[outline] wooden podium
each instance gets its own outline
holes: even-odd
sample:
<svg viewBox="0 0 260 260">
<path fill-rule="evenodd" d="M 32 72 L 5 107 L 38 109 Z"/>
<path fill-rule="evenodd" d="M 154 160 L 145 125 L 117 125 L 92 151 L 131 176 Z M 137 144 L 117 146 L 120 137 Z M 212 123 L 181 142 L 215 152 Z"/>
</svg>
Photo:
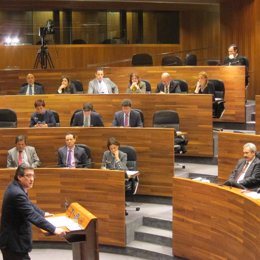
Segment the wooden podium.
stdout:
<svg viewBox="0 0 260 260">
<path fill-rule="evenodd" d="M 73 260 L 98 260 L 99 258 L 97 232 L 97 218 L 91 213 L 80 205 L 77 202 L 71 203 L 65 213 L 57 214 L 53 216 L 45 218 L 55 226 L 62 228 L 68 231 L 65 238 L 68 242 L 72 244 L 73 254 Z"/>
</svg>

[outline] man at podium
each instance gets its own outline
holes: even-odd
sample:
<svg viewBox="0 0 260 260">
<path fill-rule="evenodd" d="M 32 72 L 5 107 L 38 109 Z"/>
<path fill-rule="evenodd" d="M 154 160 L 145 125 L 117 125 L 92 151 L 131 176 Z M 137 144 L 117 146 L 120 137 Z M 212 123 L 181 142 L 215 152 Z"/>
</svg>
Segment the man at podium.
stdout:
<svg viewBox="0 0 260 260">
<path fill-rule="evenodd" d="M 47 221 L 44 217 L 50 215 L 50 214 L 41 210 L 28 199 L 28 190 L 33 187 L 34 179 L 34 170 L 32 167 L 25 165 L 19 165 L 15 173 L 14 180 L 10 183 L 5 192 L 3 199 L 1 220 L 0 237 L 0 247 L 3 256 L 3 260 L 26 260 L 30 259 L 29 253 L 32 249 L 32 233 L 31 224 L 32 224 L 51 233 L 61 236 L 65 236 L 66 232 L 62 228 L 57 228 Z"/>
</svg>

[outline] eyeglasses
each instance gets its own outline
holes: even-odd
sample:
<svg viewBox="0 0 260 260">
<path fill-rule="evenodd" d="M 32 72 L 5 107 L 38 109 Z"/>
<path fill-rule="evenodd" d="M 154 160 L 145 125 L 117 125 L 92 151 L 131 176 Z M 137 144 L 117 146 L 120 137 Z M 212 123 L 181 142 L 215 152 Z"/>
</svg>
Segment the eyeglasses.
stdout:
<svg viewBox="0 0 260 260">
<path fill-rule="evenodd" d="M 28 179 L 33 179 L 31 178 L 35 179 L 35 175 L 33 174 L 26 174 L 22 177 L 24 177 Z"/>
</svg>

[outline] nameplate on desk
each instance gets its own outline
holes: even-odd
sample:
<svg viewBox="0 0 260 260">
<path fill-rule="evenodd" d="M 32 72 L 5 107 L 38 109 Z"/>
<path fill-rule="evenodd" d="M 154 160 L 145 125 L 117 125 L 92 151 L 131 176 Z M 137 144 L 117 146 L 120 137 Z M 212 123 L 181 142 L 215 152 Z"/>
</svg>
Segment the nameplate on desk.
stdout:
<svg viewBox="0 0 260 260">
<path fill-rule="evenodd" d="M 52 217 L 48 217 L 45 219 L 57 228 L 66 228 L 70 231 L 76 231 L 84 229 L 73 219 L 69 218 L 66 216 L 54 216 Z"/>
</svg>

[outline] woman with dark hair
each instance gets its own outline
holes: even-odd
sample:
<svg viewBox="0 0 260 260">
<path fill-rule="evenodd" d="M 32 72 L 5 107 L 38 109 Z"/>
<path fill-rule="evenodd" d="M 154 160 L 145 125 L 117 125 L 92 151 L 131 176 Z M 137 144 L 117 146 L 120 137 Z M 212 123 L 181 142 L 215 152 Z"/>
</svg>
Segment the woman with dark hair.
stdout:
<svg viewBox="0 0 260 260">
<path fill-rule="evenodd" d="M 139 75 L 135 73 L 131 73 L 130 75 L 129 84 L 126 92 L 129 93 L 146 93 L 146 86 L 145 82 L 141 81 Z"/>
<path fill-rule="evenodd" d="M 107 169 L 116 170 L 127 170 L 127 165 L 126 167 L 127 159 L 127 154 L 119 150 L 120 144 L 114 137 L 110 137 L 107 142 L 107 146 L 108 150 L 104 152 L 102 161 L 102 165 Z"/>
<path fill-rule="evenodd" d="M 57 92 L 60 94 L 75 94 L 76 92 L 76 87 L 71 83 L 69 78 L 65 76 L 64 75 L 61 79 L 61 85 L 59 87 Z"/>
<path fill-rule="evenodd" d="M 46 110 L 45 108 L 45 104 L 44 100 L 40 99 L 39 99 L 35 101 L 34 106 L 36 110 L 36 112 L 32 113 L 30 121 L 30 127 L 52 127 L 56 126 L 56 122 L 54 114 L 51 110 Z"/>
</svg>

